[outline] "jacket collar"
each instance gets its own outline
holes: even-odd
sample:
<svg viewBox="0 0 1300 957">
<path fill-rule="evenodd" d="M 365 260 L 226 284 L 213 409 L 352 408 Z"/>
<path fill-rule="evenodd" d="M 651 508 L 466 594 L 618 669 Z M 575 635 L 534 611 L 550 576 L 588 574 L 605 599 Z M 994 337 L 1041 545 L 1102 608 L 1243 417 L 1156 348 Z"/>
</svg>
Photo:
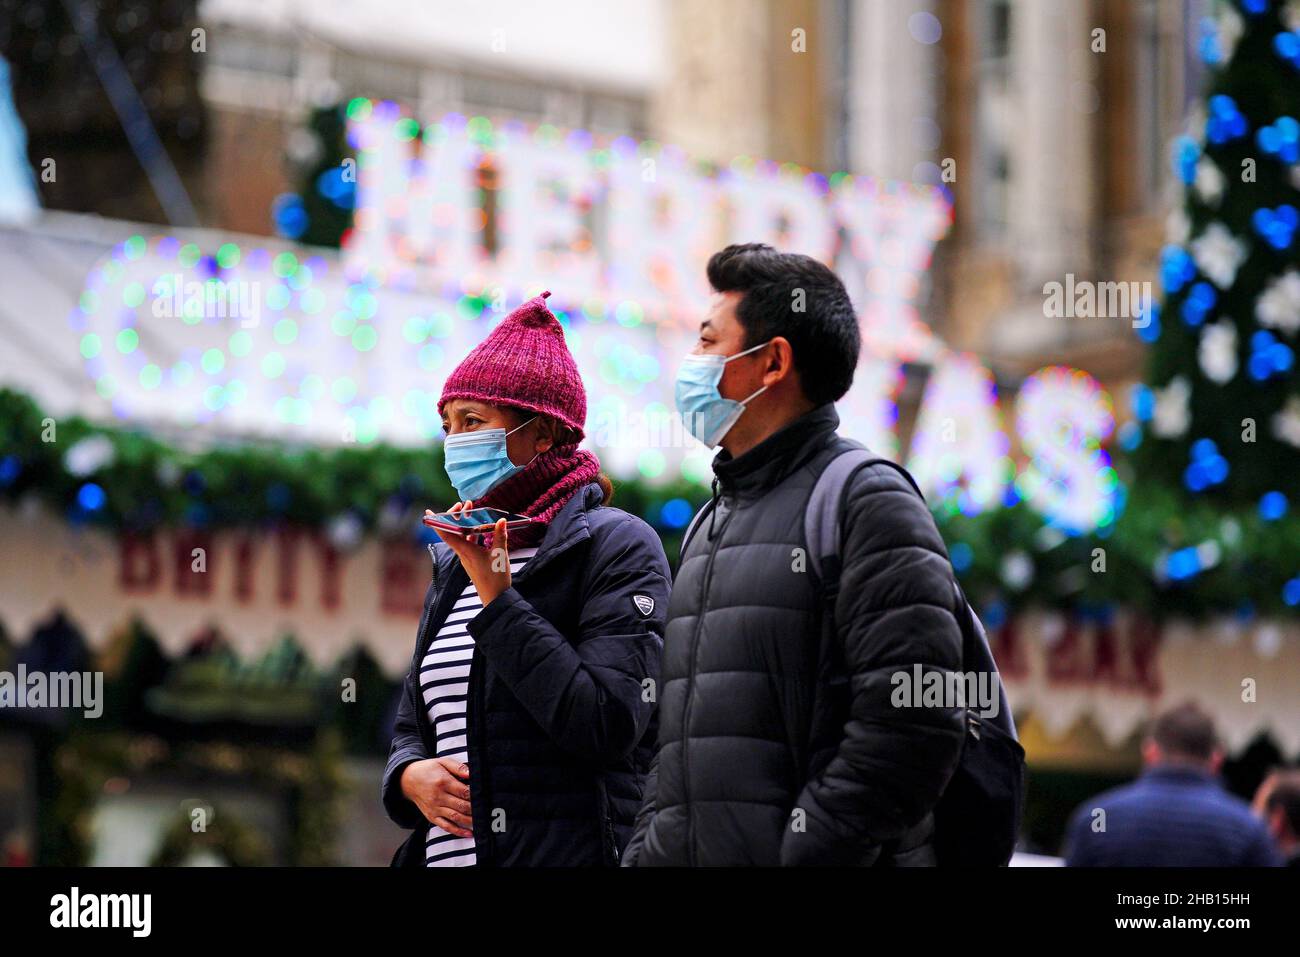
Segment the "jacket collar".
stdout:
<svg viewBox="0 0 1300 957">
<path fill-rule="evenodd" d="M 733 457 L 724 449 L 713 459 L 713 468 L 724 495 L 743 498 L 758 497 L 779 483 L 805 463 L 810 456 L 823 447 L 839 425 L 839 418 L 832 403 L 826 403 L 806 413 L 738 457 Z"/>
<path fill-rule="evenodd" d="M 550 522 L 537 551 L 518 574 L 512 577 L 516 580 L 521 579 L 537 568 L 547 564 L 556 557 L 590 537 L 589 521 L 586 513 L 600 504 L 603 499 L 603 491 L 598 483 L 591 483 L 576 492 Z M 455 554 L 444 542 L 438 541 L 432 544 L 441 566 L 448 572 L 458 571 L 460 566 Z"/>
<path fill-rule="evenodd" d="M 604 492 L 597 483 L 589 483 L 572 496 L 551 521 L 534 557 L 528 561 L 517 577 L 521 579 L 543 566 L 576 545 L 590 538 L 590 528 L 587 512 L 602 503 Z"/>
<path fill-rule="evenodd" d="M 1186 764 L 1165 763 L 1153 766 L 1144 771 L 1142 777 L 1153 781 L 1212 784 L 1218 784 L 1218 778 L 1205 769 Z"/>
</svg>

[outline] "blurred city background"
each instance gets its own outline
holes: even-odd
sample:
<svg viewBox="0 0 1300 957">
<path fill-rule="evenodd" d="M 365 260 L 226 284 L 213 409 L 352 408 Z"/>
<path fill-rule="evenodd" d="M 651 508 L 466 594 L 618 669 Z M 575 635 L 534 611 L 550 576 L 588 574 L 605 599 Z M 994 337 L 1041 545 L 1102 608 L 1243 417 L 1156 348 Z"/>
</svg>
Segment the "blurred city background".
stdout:
<svg viewBox="0 0 1300 957">
<path fill-rule="evenodd" d="M 1300 755 L 1300 405 L 1293 359 L 1300 319 L 1296 232 L 1300 4 L 1180 0 L 554 0 L 547 4 L 377 0 L 0 0 L 0 671 L 103 673 L 102 712 L 0 708 L 0 860 L 10 864 L 385 864 L 403 836 L 384 817 L 377 793 L 399 683 L 409 662 L 429 568 L 419 513 L 454 501 L 441 467 L 436 399 L 445 374 L 511 307 L 547 288 L 591 392 L 590 442 L 616 483 L 615 503 L 651 521 L 674 561 L 682 530 L 707 493 L 710 455 L 673 423 L 671 382 L 707 301 L 706 256 L 731 241 L 764 241 L 831 262 L 855 298 L 868 348 L 854 390 L 840 406 L 845 433 L 910 466 L 926 488 L 957 570 L 990 632 L 1029 761 L 1023 853 L 1059 856 L 1067 815 L 1088 796 L 1137 774 L 1144 725 L 1158 710 L 1191 698 L 1214 717 L 1226 754 L 1225 785 L 1248 800 L 1268 771 Z"/>
</svg>

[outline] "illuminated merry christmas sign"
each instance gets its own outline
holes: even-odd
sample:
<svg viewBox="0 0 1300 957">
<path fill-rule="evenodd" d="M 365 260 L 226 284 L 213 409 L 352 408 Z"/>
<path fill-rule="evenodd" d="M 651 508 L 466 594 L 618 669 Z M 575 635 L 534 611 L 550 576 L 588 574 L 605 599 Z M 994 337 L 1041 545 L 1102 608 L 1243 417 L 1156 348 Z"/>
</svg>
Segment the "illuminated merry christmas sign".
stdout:
<svg viewBox="0 0 1300 957">
<path fill-rule="evenodd" d="M 950 356 L 917 317 L 916 298 L 935 243 L 948 229 L 953 214 L 945 191 L 842 174 L 832 176 L 743 159 L 713 173 L 691 166 L 678 150 L 621 137 L 598 145 L 589 134 L 450 115 L 421 129 L 392 104 L 360 101 L 351 104 L 350 141 L 357 151 L 359 208 L 347 246 L 349 269 L 404 284 L 463 283 L 466 288 L 506 287 L 510 302 L 539 287 L 563 290 L 600 310 L 610 304 L 656 321 L 673 362 L 689 345 L 708 293 L 704 265 L 709 255 L 729 242 L 765 242 L 834 264 L 858 310 L 867 352 L 854 389 L 840 404 L 847 428 L 885 454 L 897 455 L 895 402 L 901 361 L 937 361 L 909 461 L 923 485 L 963 512 L 978 512 L 1020 495 L 1065 529 L 1083 531 L 1114 520 L 1116 478 L 1101 444 L 1114 429 L 1109 397 L 1083 372 L 1047 369 L 1030 378 L 1016 414 L 1027 462 L 1018 470 L 999 424 L 992 378 L 972 356 Z M 599 439 L 602 408 L 597 400 L 594 431 Z"/>
<path fill-rule="evenodd" d="M 1102 445 L 1114 428 L 1109 399 L 1089 376 L 1070 370 L 1043 370 L 1030 380 L 1014 411 L 1022 458 L 1014 461 L 988 372 L 973 357 L 953 355 L 920 322 L 916 305 L 934 245 L 951 224 L 952 206 L 943 190 L 740 159 L 724 169 L 702 169 L 671 148 L 620 137 L 599 144 L 588 133 L 449 116 L 421 128 L 394 104 L 351 103 L 349 137 L 356 151 L 356 211 L 342 256 L 297 248 L 244 248 L 227 241 L 209 250 L 176 237 L 131 237 L 94 268 L 71 319 L 88 372 L 119 417 L 184 424 L 219 421 L 229 432 L 316 443 L 427 442 L 442 435 L 435 403 L 447 373 L 514 304 L 546 287 L 589 390 L 588 436 L 611 473 L 708 481 L 711 453 L 685 434 L 673 410 L 672 382 L 679 360 L 692 346 L 708 292 L 704 269 L 708 256 L 731 241 L 759 241 L 816 256 L 836 268 L 857 307 L 866 349 L 851 392 L 838 404 L 846 433 L 911 466 L 933 499 L 967 513 L 999 506 L 1016 494 L 1065 530 L 1087 530 L 1114 518 L 1115 481 Z M 934 366 L 910 455 L 898 448 L 896 397 L 905 360 Z"/>
<path fill-rule="evenodd" d="M 609 311 L 695 328 L 708 293 L 704 265 L 711 254 L 731 242 L 765 242 L 834 264 L 857 304 L 864 329 L 905 359 L 930 357 L 937 345 L 918 321 L 916 301 L 935 243 L 948 231 L 953 214 L 944 190 L 837 173 L 830 177 L 794 166 L 741 158 L 716 171 L 693 164 L 677 149 L 623 136 L 598 144 L 590 133 L 451 115 L 421 128 L 391 103 L 352 102 L 349 139 L 357 154 L 357 205 L 354 230 L 344 242 L 349 273 L 379 277 L 380 281 L 436 288 L 448 282 L 467 290 L 493 289 L 512 302 L 542 286 L 586 310 Z"/>
</svg>

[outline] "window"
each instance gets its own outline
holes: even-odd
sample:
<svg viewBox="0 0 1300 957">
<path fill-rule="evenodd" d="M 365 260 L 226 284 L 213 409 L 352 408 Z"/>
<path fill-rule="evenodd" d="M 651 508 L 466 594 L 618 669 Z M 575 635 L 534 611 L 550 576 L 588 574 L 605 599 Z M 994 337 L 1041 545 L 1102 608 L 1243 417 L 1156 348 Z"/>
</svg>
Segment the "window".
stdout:
<svg viewBox="0 0 1300 957">
<path fill-rule="evenodd" d="M 1011 136 L 1014 123 L 1014 106 L 1011 89 L 1011 52 L 1012 8 L 1010 0 L 983 0 L 975 7 L 976 71 L 974 158 L 977 178 L 976 213 L 978 230 L 983 237 L 1002 238 L 1006 233 L 1008 217 Z"/>
<path fill-rule="evenodd" d="M 1153 204 L 1159 204 L 1169 177 L 1169 144 L 1181 127 L 1184 115 L 1197 99 L 1205 68 L 1196 53 L 1203 5 L 1194 0 L 1173 4 L 1160 0 L 1139 0 L 1134 17 L 1137 38 L 1135 43 L 1136 113 L 1140 194 Z"/>
</svg>

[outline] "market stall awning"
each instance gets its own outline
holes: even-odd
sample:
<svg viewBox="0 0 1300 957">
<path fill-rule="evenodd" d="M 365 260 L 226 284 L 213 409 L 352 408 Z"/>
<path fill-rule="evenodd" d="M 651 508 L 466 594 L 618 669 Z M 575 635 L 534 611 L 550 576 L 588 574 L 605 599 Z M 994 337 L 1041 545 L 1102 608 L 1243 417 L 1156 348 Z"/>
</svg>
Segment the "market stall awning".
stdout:
<svg viewBox="0 0 1300 957">
<path fill-rule="evenodd" d="M 365 648 L 390 678 L 401 679 L 409 665 L 429 571 L 429 557 L 406 536 L 367 539 L 343 553 L 320 537 L 297 533 L 163 531 L 149 538 L 120 538 L 69 524 L 33 503 L 30 507 L 0 508 L 0 619 L 11 637 L 24 642 L 40 622 L 62 607 L 94 650 L 103 649 L 117 628 L 138 617 L 168 656 L 180 655 L 208 628 L 215 628 L 242 658 L 255 660 L 290 634 L 316 665 L 327 668 L 357 647 Z M 1113 748 L 1123 744 L 1159 710 L 1192 698 L 1213 714 L 1227 749 L 1237 753 L 1260 734 L 1270 734 L 1285 754 L 1300 754 L 1300 623 L 1261 620 L 1246 626 L 1233 619 L 1202 626 L 1177 622 L 1160 627 L 1123 612 L 1109 622 L 1084 622 L 1056 613 L 1030 611 L 993 630 L 994 646 L 1015 712 L 1033 714 L 1049 735 L 1065 735 L 1080 719 L 1089 719 Z M 203 550 L 203 571 L 195 571 L 196 549 Z"/>
</svg>

